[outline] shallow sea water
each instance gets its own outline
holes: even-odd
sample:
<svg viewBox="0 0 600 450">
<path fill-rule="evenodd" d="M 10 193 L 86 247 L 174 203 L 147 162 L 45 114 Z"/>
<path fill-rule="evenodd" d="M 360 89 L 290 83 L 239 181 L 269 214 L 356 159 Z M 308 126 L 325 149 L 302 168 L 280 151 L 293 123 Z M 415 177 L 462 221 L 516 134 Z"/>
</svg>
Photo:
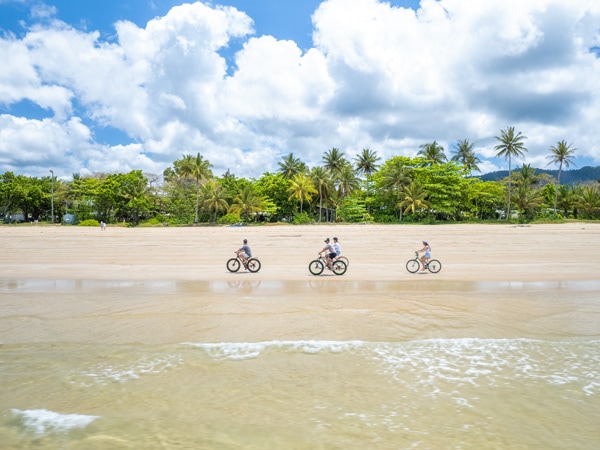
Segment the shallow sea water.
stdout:
<svg viewBox="0 0 600 450">
<path fill-rule="evenodd" d="M 572 282 L 564 284 L 548 283 L 428 284 L 430 303 L 423 302 L 418 314 L 423 320 L 415 325 L 417 315 L 409 317 L 414 328 L 395 339 L 376 339 L 405 324 L 396 316 L 388 323 L 368 309 L 366 300 L 390 303 L 415 300 L 422 287 L 386 283 L 346 286 L 334 283 L 325 287 L 353 308 L 347 317 L 362 317 L 354 332 L 358 339 L 280 339 L 232 341 L 209 340 L 151 344 L 144 342 L 80 342 L 43 339 L 33 343 L 4 343 L 0 348 L 0 447 L 14 449 L 129 449 L 367 449 L 600 449 L 600 290 L 597 282 Z M 13 305 L 24 295 L 84 295 L 99 305 L 116 297 L 132 305 L 151 292 L 158 300 L 187 295 L 197 289 L 232 307 L 245 307 L 247 302 L 276 302 L 287 292 L 285 300 L 297 308 L 313 288 L 303 281 L 284 288 L 272 283 L 232 285 L 225 282 L 199 286 L 89 282 L 68 286 L 43 280 L 0 282 L 0 301 Z M 491 320 L 514 303 L 521 304 L 521 324 Z M 13 324 L 15 319 L 4 306 L 1 324 Z M 466 298 L 458 308 L 439 306 Z M 32 326 L 33 316 L 28 316 L 23 325 Z M 376 330 L 378 320 L 386 331 Z M 89 308 L 81 316 L 92 315 Z"/>
</svg>

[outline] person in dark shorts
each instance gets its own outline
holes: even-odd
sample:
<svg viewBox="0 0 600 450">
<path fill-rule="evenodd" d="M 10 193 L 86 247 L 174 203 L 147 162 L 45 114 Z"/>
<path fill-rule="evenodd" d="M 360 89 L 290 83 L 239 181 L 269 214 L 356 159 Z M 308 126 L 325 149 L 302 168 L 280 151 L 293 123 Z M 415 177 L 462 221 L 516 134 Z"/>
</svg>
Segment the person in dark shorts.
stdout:
<svg viewBox="0 0 600 450">
<path fill-rule="evenodd" d="M 326 245 L 325 246 L 319 253 L 320 254 L 325 254 L 326 259 L 328 267 L 330 270 L 332 267 L 332 261 L 336 256 L 334 245 L 332 244 L 331 243 L 329 238 L 326 238 L 324 241 Z"/>
</svg>

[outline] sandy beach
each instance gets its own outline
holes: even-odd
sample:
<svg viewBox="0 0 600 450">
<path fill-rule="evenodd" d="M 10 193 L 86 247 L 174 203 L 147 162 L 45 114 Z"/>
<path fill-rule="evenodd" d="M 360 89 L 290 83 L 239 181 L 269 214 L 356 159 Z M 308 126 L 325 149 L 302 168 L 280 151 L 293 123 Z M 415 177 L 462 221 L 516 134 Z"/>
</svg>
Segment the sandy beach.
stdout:
<svg viewBox="0 0 600 450">
<path fill-rule="evenodd" d="M 319 278 L 324 281 L 340 281 L 417 280 L 405 270 L 405 263 L 421 245 L 421 239 L 427 239 L 432 247 L 432 256 L 442 262 L 443 268 L 439 274 L 416 275 L 438 280 L 489 281 L 544 281 L 597 280 L 600 267 L 600 223 L 571 223 L 526 226 L 508 225 L 342 225 L 234 227 L 126 228 L 109 226 L 105 231 L 95 228 L 73 227 L 0 227 L 0 279 L 6 280 L 27 278 L 92 280 L 129 280 L 230 281 L 238 278 L 255 281 L 284 280 L 309 280 L 315 278 L 307 271 L 308 264 L 322 247 L 324 238 L 338 236 L 344 253 L 352 261 L 347 274 L 340 278 L 328 273 Z M 245 273 L 231 274 L 225 268 L 226 261 L 241 244 L 244 238 L 248 239 L 254 254 L 262 263 L 261 272 L 254 274 Z"/>
<path fill-rule="evenodd" d="M 573 223 L 549 225 L 351 225 L 235 227 L 95 228 L 34 226 L 0 227 L 0 349 L 2 356 L 0 438 L 6 448 L 157 448 L 261 448 L 482 448 L 531 449 L 598 448 L 600 333 L 600 224 Z M 338 236 L 350 263 L 347 274 L 312 276 L 307 268 L 327 237 Z M 259 273 L 228 273 L 225 263 L 246 237 L 263 266 Z M 404 266 L 426 238 L 443 266 L 439 273 L 409 274 Z"/>
<path fill-rule="evenodd" d="M 598 334 L 598 306 L 579 305 L 575 314 L 569 301 L 549 301 L 555 292 L 565 296 L 576 285 L 569 298 L 576 302 L 582 285 L 586 295 L 595 290 L 600 270 L 600 224 L 572 223 L 523 226 L 507 225 L 358 225 L 125 228 L 41 227 L 1 227 L 0 284 L 0 341 L 6 343 L 67 341 L 72 342 L 111 342 L 256 341 L 266 339 L 349 339 L 390 340 L 422 336 L 424 329 L 428 337 L 537 337 L 539 332 L 560 334 L 573 328 L 583 335 Z M 308 264 L 322 247 L 324 238 L 337 236 L 350 263 L 347 273 L 338 277 L 327 271 L 317 278 L 309 273 Z M 405 263 L 420 246 L 423 238 L 431 243 L 433 254 L 444 265 L 439 273 L 408 274 Z M 255 255 L 263 264 L 259 273 L 229 273 L 224 264 L 247 237 Z M 483 301 L 497 298 L 491 309 L 483 310 Z M 539 315 L 536 327 L 520 325 Z M 452 326 L 452 317 L 460 318 L 460 327 Z"/>
</svg>

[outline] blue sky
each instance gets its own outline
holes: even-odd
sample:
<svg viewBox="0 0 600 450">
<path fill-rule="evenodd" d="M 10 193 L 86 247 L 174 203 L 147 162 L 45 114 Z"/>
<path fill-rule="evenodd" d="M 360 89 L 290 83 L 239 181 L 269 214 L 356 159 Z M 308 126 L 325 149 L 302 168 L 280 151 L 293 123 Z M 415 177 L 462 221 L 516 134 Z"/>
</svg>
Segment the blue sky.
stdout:
<svg viewBox="0 0 600 450">
<path fill-rule="evenodd" d="M 99 30 L 105 39 L 109 39 L 114 33 L 114 23 L 120 20 L 128 20 L 143 28 L 150 19 L 167 14 L 172 7 L 180 5 L 183 1 L 163 0 L 138 0 L 134 1 L 116 0 L 106 0 L 101 2 L 94 0 L 58 0 L 45 3 L 57 9 L 55 17 L 78 28 Z M 321 2 L 320 0 L 236 0 L 217 2 L 202 2 L 215 5 L 217 4 L 233 6 L 247 13 L 254 20 L 254 27 L 257 35 L 271 35 L 279 39 L 294 40 L 303 50 L 312 47 L 312 27 L 311 16 Z M 0 0 L 0 27 L 4 30 L 23 31 L 18 22 L 23 21 L 29 22 L 31 8 L 44 3 L 18 0 Z M 390 2 L 393 5 L 417 9 L 420 3 L 416 0 L 399 0 Z"/>
<path fill-rule="evenodd" d="M 50 169 L 67 180 L 73 174 L 138 170 L 158 174 L 184 154 L 202 153 L 211 163 L 217 176 L 229 170 L 239 176 L 258 177 L 263 172 L 276 170 L 281 157 L 292 152 L 310 166 L 319 165 L 324 151 L 337 146 L 350 160 L 364 148 L 374 149 L 384 160 L 395 155 L 415 156 L 421 144 L 437 140 L 450 158 L 456 140 L 467 138 L 475 144 L 483 172 L 507 168 L 506 161 L 496 158 L 493 148 L 500 130 L 512 125 L 526 136 L 527 154 L 512 166 L 525 163 L 544 168 L 550 147 L 564 139 L 576 148 L 576 166 L 600 165 L 600 5 L 584 0 L 488 0 L 479 3 L 466 0 L 379 1 L 375 0 L 243 0 L 203 3 L 157 0 L 56 1 L 0 0 L 0 57 L 9 63 L 0 68 L 0 170 L 45 177 Z"/>
<path fill-rule="evenodd" d="M 99 2 L 95 0 L 58 0 L 45 3 L 46 5 L 56 7 L 55 17 L 78 28 L 99 31 L 104 39 L 110 39 L 114 34 L 114 23 L 121 20 L 130 21 L 143 28 L 148 21 L 158 16 L 165 16 L 172 7 L 180 5 L 183 1 L 147 0 L 128 1 L 110 0 Z M 257 34 L 269 34 L 281 39 L 293 39 L 303 48 L 308 48 L 311 44 L 311 35 L 312 29 L 310 17 L 320 2 L 313 0 L 240 0 L 224 2 L 209 2 L 213 4 L 231 5 L 252 16 Z M 17 24 L 21 21 L 30 22 L 31 8 L 43 2 L 17 1 L 4 0 L 0 2 L 2 10 L 0 25 L 4 30 L 13 30 L 18 32 L 23 29 Z"/>
</svg>

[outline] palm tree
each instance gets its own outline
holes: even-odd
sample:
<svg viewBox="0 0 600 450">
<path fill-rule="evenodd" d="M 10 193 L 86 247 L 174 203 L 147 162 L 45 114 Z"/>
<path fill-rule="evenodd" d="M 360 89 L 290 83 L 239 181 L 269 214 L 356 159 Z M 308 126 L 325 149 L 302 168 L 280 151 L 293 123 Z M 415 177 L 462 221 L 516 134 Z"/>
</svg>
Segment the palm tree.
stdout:
<svg viewBox="0 0 600 450">
<path fill-rule="evenodd" d="M 294 198 L 298 199 L 300 203 L 300 213 L 304 212 L 303 211 L 303 206 L 304 200 L 309 201 L 311 200 L 313 195 L 318 193 L 314 186 L 311 180 L 308 176 L 303 173 L 300 173 L 293 178 L 290 183 L 290 187 L 286 191 L 291 194 L 288 199 L 290 200 Z"/>
<path fill-rule="evenodd" d="M 354 158 L 356 168 L 360 173 L 365 175 L 369 177 L 377 170 L 379 166 L 377 163 L 381 158 L 377 154 L 376 152 L 368 148 L 364 148 L 361 154 Z"/>
<path fill-rule="evenodd" d="M 315 186 L 318 188 L 319 200 L 319 223 L 322 219 L 322 215 L 323 199 L 328 196 L 329 192 L 331 189 L 331 180 L 328 173 L 324 168 L 320 166 L 316 166 L 311 169 L 310 173 L 310 177 Z"/>
<path fill-rule="evenodd" d="M 586 218 L 593 218 L 600 210 L 600 190 L 598 189 L 598 185 L 590 184 L 582 186 L 578 196 L 577 202 L 577 206 L 581 208 L 585 214 Z"/>
<path fill-rule="evenodd" d="M 431 164 L 441 164 L 447 162 L 447 158 L 445 154 L 442 146 L 435 141 L 420 145 L 419 147 L 421 150 L 417 154 L 422 156 Z"/>
<path fill-rule="evenodd" d="M 511 191 L 512 187 L 511 182 L 511 163 L 512 157 L 523 156 L 527 150 L 522 141 L 528 137 L 523 136 L 521 132 L 515 134 L 514 127 L 507 127 L 507 130 L 501 130 L 501 135 L 495 137 L 500 143 L 493 148 L 497 151 L 496 157 L 505 157 L 508 161 L 509 165 L 508 172 L 508 192 L 507 221 L 510 217 L 511 199 Z"/>
<path fill-rule="evenodd" d="M 410 168 L 408 168 L 400 158 L 393 158 L 386 163 L 382 176 L 381 185 L 382 189 L 396 193 L 396 203 L 399 204 L 400 202 L 403 186 L 410 182 Z M 399 220 L 402 220 L 402 207 L 399 210 Z"/>
<path fill-rule="evenodd" d="M 259 212 L 263 209 L 265 201 L 262 197 L 256 194 L 251 184 L 248 184 L 242 188 L 234 198 L 234 203 L 229 207 L 229 212 L 233 213 L 237 213 L 248 220 L 252 214 Z"/>
<path fill-rule="evenodd" d="M 209 161 L 204 159 L 199 152 L 196 157 L 189 155 L 184 155 L 182 160 L 174 162 L 175 170 L 182 176 L 194 179 L 196 188 L 196 195 L 195 216 L 194 223 L 198 223 L 199 217 L 199 206 L 201 181 L 209 179 L 212 175 L 210 168 L 212 167 Z"/>
<path fill-rule="evenodd" d="M 341 151 L 334 147 L 333 148 L 325 152 L 322 160 L 326 169 L 335 177 L 340 173 L 343 168 L 348 162 Z"/>
<path fill-rule="evenodd" d="M 527 212 L 540 205 L 543 200 L 538 189 L 533 187 L 535 183 L 531 183 L 525 180 L 517 185 L 515 192 L 515 200 L 519 213 L 519 222 L 524 221 L 528 215 Z M 530 218 L 534 215 L 533 214 L 529 214 Z"/>
<path fill-rule="evenodd" d="M 577 201 L 578 196 L 575 188 L 565 185 L 559 185 L 557 190 L 558 194 L 558 205 L 561 209 L 565 217 L 569 216 L 569 211 L 573 211 L 574 216 L 575 214 L 575 208 Z"/>
<path fill-rule="evenodd" d="M 536 169 L 529 164 L 523 164 L 521 168 L 517 173 L 517 179 L 515 180 L 515 184 L 520 186 L 523 185 L 530 187 L 535 187 L 539 182 L 542 176 L 536 174 Z"/>
<path fill-rule="evenodd" d="M 204 199 L 203 203 L 206 208 L 210 211 L 214 211 L 214 217 L 213 222 L 216 222 L 218 212 L 227 210 L 229 206 L 226 200 L 226 194 L 223 188 L 218 182 L 214 181 L 210 181 L 202 187 L 203 195 Z"/>
<path fill-rule="evenodd" d="M 454 147 L 455 149 L 451 160 L 458 162 L 464 166 L 468 170 L 469 174 L 475 171 L 480 172 L 478 165 L 481 161 L 475 154 L 473 150 L 474 144 L 467 139 L 458 139 Z"/>
<path fill-rule="evenodd" d="M 338 191 L 342 200 L 349 195 L 354 191 L 359 188 L 360 183 L 358 178 L 351 164 L 348 163 L 343 166 L 338 174 Z"/>
<path fill-rule="evenodd" d="M 334 212 L 331 216 L 331 220 L 335 221 L 336 220 L 337 212 L 338 207 L 342 204 L 343 199 L 341 198 L 339 193 L 336 189 L 332 189 L 327 198 L 327 204 L 329 208 Z"/>
<path fill-rule="evenodd" d="M 369 192 L 370 178 L 373 173 L 376 172 L 379 166 L 377 163 L 381 158 L 377 154 L 376 152 L 367 148 L 364 148 L 361 154 L 354 159 L 355 161 L 356 169 L 362 174 L 366 176 L 366 193 L 367 199 L 369 196 Z M 370 212 L 369 204 L 367 204 L 367 210 Z"/>
<path fill-rule="evenodd" d="M 563 165 L 568 169 L 571 164 L 575 165 L 573 161 L 575 149 L 571 148 L 571 144 L 567 144 L 567 142 L 563 140 L 557 142 L 556 146 L 552 146 L 550 149 L 552 154 L 546 158 L 551 160 L 547 165 L 554 164 L 559 164 L 558 174 L 557 179 L 557 185 L 560 185 L 560 178 Z M 555 185 L 554 215 L 556 215 L 558 195 L 558 189 Z"/>
<path fill-rule="evenodd" d="M 427 192 L 421 185 L 414 181 L 411 181 L 409 185 L 403 186 L 402 190 L 403 200 L 398 204 L 399 208 L 404 208 L 404 213 L 412 213 L 413 215 L 420 210 L 427 209 L 430 205 L 428 201 L 426 200 Z"/>
<path fill-rule="evenodd" d="M 306 167 L 305 163 L 298 158 L 294 157 L 293 153 L 291 153 L 287 156 L 282 158 L 282 161 L 278 163 L 279 167 L 279 171 L 285 178 L 290 179 L 300 173 L 305 171 Z"/>
</svg>

